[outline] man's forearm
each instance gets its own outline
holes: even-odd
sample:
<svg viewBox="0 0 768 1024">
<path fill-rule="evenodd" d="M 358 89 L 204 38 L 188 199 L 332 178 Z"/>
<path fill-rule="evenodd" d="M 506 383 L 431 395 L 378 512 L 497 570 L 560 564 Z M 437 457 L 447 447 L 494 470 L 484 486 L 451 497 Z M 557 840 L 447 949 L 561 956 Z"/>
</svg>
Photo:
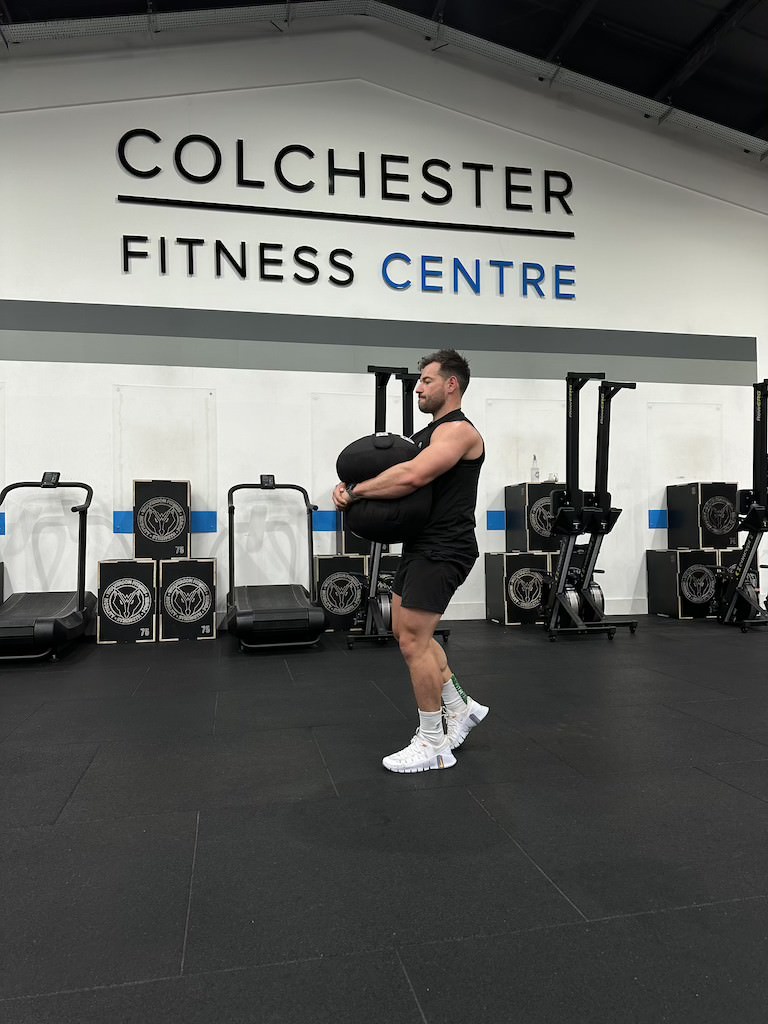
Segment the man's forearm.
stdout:
<svg viewBox="0 0 768 1024">
<path fill-rule="evenodd" d="M 386 470 L 375 477 L 360 482 L 348 481 L 355 484 L 353 499 L 367 498 L 376 499 L 397 499 L 414 492 L 418 487 L 408 463 L 401 463 Z"/>
</svg>

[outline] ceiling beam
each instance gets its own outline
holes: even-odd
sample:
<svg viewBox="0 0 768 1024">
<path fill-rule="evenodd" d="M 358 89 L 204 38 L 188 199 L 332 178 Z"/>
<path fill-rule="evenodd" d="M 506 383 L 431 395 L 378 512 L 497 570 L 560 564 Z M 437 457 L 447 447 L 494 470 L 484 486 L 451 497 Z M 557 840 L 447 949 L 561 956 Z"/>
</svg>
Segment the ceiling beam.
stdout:
<svg viewBox="0 0 768 1024">
<path fill-rule="evenodd" d="M 653 96 L 654 100 L 665 102 L 669 100 L 674 90 L 690 78 L 704 62 L 708 60 L 728 33 L 735 29 L 752 10 L 764 0 L 735 0 L 713 22 L 688 54 L 680 67 L 657 89 Z"/>
<path fill-rule="evenodd" d="M 592 12 L 599 0 L 581 0 L 577 8 L 566 22 L 559 36 L 546 53 L 543 59 L 549 62 L 560 56 L 562 51 L 575 35 Z"/>
<path fill-rule="evenodd" d="M 768 110 L 765 110 L 761 116 L 750 124 L 745 130 L 747 134 L 760 138 L 764 138 L 768 139 Z"/>
</svg>

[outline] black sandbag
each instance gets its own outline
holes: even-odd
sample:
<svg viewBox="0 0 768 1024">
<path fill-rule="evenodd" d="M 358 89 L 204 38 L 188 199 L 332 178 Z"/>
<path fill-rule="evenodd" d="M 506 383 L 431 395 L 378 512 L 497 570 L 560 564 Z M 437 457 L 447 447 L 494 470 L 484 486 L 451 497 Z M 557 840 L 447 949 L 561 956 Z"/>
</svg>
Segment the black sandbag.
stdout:
<svg viewBox="0 0 768 1024">
<path fill-rule="evenodd" d="M 356 536 L 372 542 L 397 543 L 414 539 L 424 526 L 431 510 L 432 486 L 428 485 L 400 499 L 357 499 L 345 512 L 347 526 Z M 411 441 L 399 435 L 390 433 L 378 433 L 360 438 L 348 445 L 337 458 L 337 471 L 339 479 L 349 484 L 369 479 L 391 467 L 412 459 L 418 452 L 417 446 Z"/>
<path fill-rule="evenodd" d="M 430 514 L 432 501 L 431 484 L 404 497 L 397 499 L 362 499 L 354 501 L 345 512 L 346 522 L 351 532 L 362 539 L 374 542 L 387 543 L 407 542 L 416 538 L 423 528 Z"/>
<path fill-rule="evenodd" d="M 379 433 L 362 437 L 352 442 L 338 456 L 336 467 L 339 480 L 349 483 L 356 483 L 372 477 L 393 466 L 412 459 L 418 452 L 417 446 L 411 441 L 397 434 L 389 433 Z"/>
</svg>

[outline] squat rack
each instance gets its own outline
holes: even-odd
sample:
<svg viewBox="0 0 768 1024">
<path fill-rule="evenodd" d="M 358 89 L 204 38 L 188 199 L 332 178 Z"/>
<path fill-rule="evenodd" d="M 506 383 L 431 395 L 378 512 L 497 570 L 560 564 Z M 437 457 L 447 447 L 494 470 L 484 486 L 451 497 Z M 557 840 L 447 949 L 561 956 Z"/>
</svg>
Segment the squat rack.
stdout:
<svg viewBox="0 0 768 1024">
<path fill-rule="evenodd" d="M 347 633 L 347 646 L 351 649 L 355 643 L 374 642 L 383 643 L 394 638 L 391 628 L 391 596 L 378 594 L 381 559 L 384 545 L 378 541 L 371 544 L 366 619 L 362 633 Z M 368 366 L 368 372 L 375 374 L 375 406 L 374 433 L 386 433 L 387 407 L 387 386 L 392 376 L 401 381 L 402 389 L 402 403 L 403 437 L 410 438 L 414 432 L 413 407 L 413 393 L 421 374 L 409 372 L 407 367 L 377 366 Z M 434 634 L 446 640 L 450 633 L 450 628 L 438 627 Z"/>
<path fill-rule="evenodd" d="M 750 627 L 768 625 L 768 614 L 760 605 L 749 580 L 763 535 L 768 531 L 768 408 L 768 379 L 753 384 L 753 470 L 752 489 L 739 490 L 739 513 L 744 517 L 739 524 L 739 532 L 748 531 L 737 566 L 727 576 L 727 581 L 719 603 L 718 619 L 720 623 L 737 625 L 746 633 Z"/>
<path fill-rule="evenodd" d="M 562 634 L 567 635 L 605 633 L 612 639 L 617 627 L 628 627 L 633 634 L 638 626 L 637 620 L 605 620 L 603 608 L 595 601 L 595 590 L 600 593 L 593 583 L 597 560 L 604 536 L 611 532 L 621 513 L 621 509 L 611 507 L 611 495 L 608 489 L 608 462 L 611 402 L 620 389 L 634 389 L 637 384 L 606 381 L 604 373 L 587 373 L 569 372 L 566 377 L 566 472 L 565 487 L 551 491 L 552 533 L 560 537 L 560 549 L 546 608 L 545 628 L 552 641 Z M 600 380 L 596 446 L 595 485 L 593 492 L 584 492 L 579 487 L 579 448 L 580 392 L 589 380 Z M 578 536 L 585 533 L 590 535 L 581 569 L 572 565 Z"/>
</svg>

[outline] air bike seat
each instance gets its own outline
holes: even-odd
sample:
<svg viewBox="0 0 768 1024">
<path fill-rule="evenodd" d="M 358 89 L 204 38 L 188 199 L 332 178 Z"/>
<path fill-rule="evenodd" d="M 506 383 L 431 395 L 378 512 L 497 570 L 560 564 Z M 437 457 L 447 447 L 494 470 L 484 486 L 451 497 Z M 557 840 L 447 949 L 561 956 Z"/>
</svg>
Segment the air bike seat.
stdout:
<svg viewBox="0 0 768 1024">
<path fill-rule="evenodd" d="M 93 492 L 89 485 L 78 482 L 62 482 L 58 473 L 46 472 L 40 482 L 19 482 L 7 485 L 0 493 L 0 508 L 9 492 L 22 488 L 77 488 L 86 491 L 85 502 L 70 509 L 79 516 L 78 547 L 78 576 L 77 591 L 68 592 L 29 592 L 12 594 L 0 607 L 0 660 L 55 658 L 62 649 L 82 636 L 95 613 L 96 603 L 95 595 L 85 590 L 86 523 Z"/>
<path fill-rule="evenodd" d="M 253 648 L 315 644 L 326 626 L 325 611 L 318 605 L 313 570 L 313 551 L 312 512 L 317 508 L 310 503 L 306 489 L 294 484 L 276 484 L 273 476 L 261 476 L 259 484 L 238 484 L 229 489 L 228 496 L 229 587 L 227 599 L 226 625 L 229 632 L 238 638 L 242 648 Z M 269 490 L 293 490 L 300 493 L 304 501 L 307 517 L 309 576 L 311 592 L 301 585 L 291 584 L 235 586 L 234 518 L 235 514 L 234 492 L 244 489 Z"/>
</svg>

